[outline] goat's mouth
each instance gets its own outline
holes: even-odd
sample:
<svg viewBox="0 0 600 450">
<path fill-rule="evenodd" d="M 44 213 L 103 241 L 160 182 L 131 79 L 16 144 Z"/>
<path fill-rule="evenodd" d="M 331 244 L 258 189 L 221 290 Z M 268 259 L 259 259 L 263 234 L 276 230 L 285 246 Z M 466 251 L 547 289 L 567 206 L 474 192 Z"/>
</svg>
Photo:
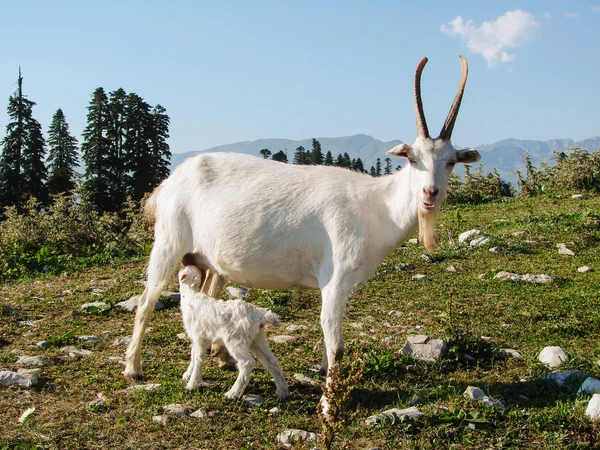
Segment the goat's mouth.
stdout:
<svg viewBox="0 0 600 450">
<path fill-rule="evenodd" d="M 436 203 L 434 202 L 423 200 L 422 200 L 421 204 L 421 208 L 426 212 L 433 211 L 436 207 Z"/>
</svg>

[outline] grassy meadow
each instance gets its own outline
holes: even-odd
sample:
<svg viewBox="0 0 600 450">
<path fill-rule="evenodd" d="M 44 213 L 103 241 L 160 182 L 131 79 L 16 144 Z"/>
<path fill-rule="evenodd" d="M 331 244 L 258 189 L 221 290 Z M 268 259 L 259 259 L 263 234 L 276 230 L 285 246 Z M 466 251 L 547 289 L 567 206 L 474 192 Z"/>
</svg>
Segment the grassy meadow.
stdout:
<svg viewBox="0 0 600 450">
<path fill-rule="evenodd" d="M 539 197 L 520 198 L 474 206 L 445 206 L 437 226 L 441 244 L 431 261 L 421 258 L 425 249 L 412 243 L 397 249 L 383 262 L 369 283 L 351 294 L 344 321 L 345 367 L 350 372 L 360 364 L 364 370 L 346 404 L 348 419 L 333 441 L 332 448 L 368 449 L 499 448 L 561 449 L 600 448 L 600 424 L 591 422 L 584 414 L 589 397 L 576 395 L 580 383 L 571 380 L 563 387 L 539 378 L 548 371 L 536 358 L 544 346 L 562 346 L 572 357 L 563 369 L 579 369 L 600 379 L 600 196 L 587 196 L 583 199 Z M 247 300 L 278 312 L 283 326 L 267 328 L 267 335 L 290 334 L 297 338 L 293 343 L 270 343 L 290 383 L 290 399 L 280 402 L 267 372 L 258 364 L 246 393 L 259 395 L 265 400 L 260 407 L 250 408 L 223 399 L 237 372 L 219 369 L 212 357 L 208 359 L 203 376 L 210 386 L 188 393 L 181 378 L 189 360 L 189 344 L 175 336 L 183 331 L 178 303 L 162 297 L 167 308 L 154 314 L 143 346 L 144 376 L 140 383 L 161 383 L 157 390 L 125 394 L 130 383 L 121 376 L 124 347 L 113 347 L 114 340 L 131 333 L 134 315 L 112 305 L 143 292 L 145 258 L 130 258 L 61 273 L 22 277 L 1 285 L 0 304 L 16 307 L 18 313 L 4 308 L 0 317 L 0 369 L 17 370 L 20 355 L 44 355 L 39 384 L 31 388 L 0 387 L 0 449 L 139 449 L 280 449 L 276 436 L 287 427 L 320 433 L 323 427 L 315 410 L 322 393 L 322 380 L 316 372 L 322 358 L 316 346 L 322 336 L 319 323 L 320 300 L 318 291 L 273 292 L 250 289 Z M 409 334 L 425 334 L 449 342 L 449 355 L 440 362 L 420 362 L 398 354 Z M 417 406 L 425 415 L 415 421 L 365 426 L 365 418 L 391 408 L 407 408 L 415 396 L 422 399 Z M 174 403 L 207 408 L 208 418 L 169 418 L 166 424 L 152 422 L 152 416 L 163 414 L 163 406 Z M 495 280 L 498 271 L 551 275 L 555 280 L 547 285 Z M 501 401 L 507 409 L 487 408 L 462 397 L 468 385 L 479 386 L 490 396 Z M 487 232 L 490 244 L 476 248 L 457 244 L 459 233 L 475 228 Z M 92 351 L 90 356 L 71 358 L 59 350 L 67 344 Z M 81 304 L 100 300 L 112 306 L 107 310 L 80 311 Z M 106 407 L 88 406 L 100 392 L 108 399 Z M 576 256 L 560 255 L 555 244 L 566 243 Z M 315 386 L 293 380 L 294 373 L 315 379 Z M 501 348 L 518 349 L 524 359 L 510 358 Z M 86 343 L 77 338 L 88 334 L 99 337 L 98 343 Z M 22 425 L 20 415 L 29 407 L 37 408 Z M 41 351 L 34 344 L 48 340 L 50 347 Z M 412 281 L 415 274 L 425 274 L 429 281 Z M 290 324 L 307 326 L 294 331 L 285 331 Z M 577 268 L 586 265 L 593 271 L 579 274 Z M 504 247 L 498 254 L 487 251 L 492 246 Z M 268 413 L 272 407 L 280 407 L 280 413 Z M 512 236 L 516 231 L 527 231 L 523 236 Z"/>
</svg>

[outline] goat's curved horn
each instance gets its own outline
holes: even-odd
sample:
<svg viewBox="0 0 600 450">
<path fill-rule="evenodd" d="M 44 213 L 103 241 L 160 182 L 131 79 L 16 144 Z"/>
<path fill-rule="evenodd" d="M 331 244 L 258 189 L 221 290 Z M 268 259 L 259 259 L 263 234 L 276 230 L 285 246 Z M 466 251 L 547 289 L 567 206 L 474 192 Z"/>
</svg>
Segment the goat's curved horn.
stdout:
<svg viewBox="0 0 600 450">
<path fill-rule="evenodd" d="M 440 133 L 440 138 L 445 141 L 450 140 L 463 96 L 468 74 L 468 64 L 466 58 L 462 55 L 459 56 L 461 64 L 461 77 L 457 93 L 448 115 Z"/>
<path fill-rule="evenodd" d="M 417 127 L 418 136 L 425 138 L 429 138 L 429 134 L 423 110 L 421 95 L 421 75 L 423 70 L 428 60 L 425 56 L 419 63 L 416 69 L 415 78 L 415 107 Z"/>
</svg>

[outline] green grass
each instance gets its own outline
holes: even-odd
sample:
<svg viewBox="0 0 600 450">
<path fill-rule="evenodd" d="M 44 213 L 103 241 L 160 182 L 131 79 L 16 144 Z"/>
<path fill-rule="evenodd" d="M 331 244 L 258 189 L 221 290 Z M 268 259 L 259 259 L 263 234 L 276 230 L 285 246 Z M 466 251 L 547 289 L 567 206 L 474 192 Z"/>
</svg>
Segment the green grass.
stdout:
<svg viewBox="0 0 600 450">
<path fill-rule="evenodd" d="M 352 293 L 345 316 L 346 362 L 363 361 L 365 374 L 350 396 L 348 408 L 357 414 L 333 444 L 339 448 L 345 441 L 349 448 L 563 448 L 600 448 L 600 426 L 589 421 L 584 414 L 588 397 L 577 398 L 575 381 L 562 388 L 538 379 L 546 371 L 535 358 L 544 345 L 561 345 L 572 357 L 566 368 L 578 368 L 593 376 L 600 377 L 600 228 L 595 211 L 600 211 L 600 197 L 582 200 L 541 198 L 467 207 L 446 207 L 437 226 L 441 244 L 432 263 L 422 260 L 423 248 L 412 244 L 398 249 L 381 265 L 369 284 Z M 321 425 L 315 411 L 322 389 L 298 384 L 291 378 L 295 372 L 314 377 L 322 356 L 313 348 L 320 338 L 318 291 L 273 292 L 250 290 L 249 301 L 278 310 L 284 322 L 282 329 L 270 328 L 267 334 L 283 334 L 287 324 L 305 324 L 309 329 L 292 332 L 300 338 L 289 344 L 270 343 L 290 382 L 290 399 L 279 403 L 269 375 L 259 365 L 246 392 L 263 396 L 262 408 L 248 409 L 235 402 L 224 402 L 223 395 L 234 382 L 236 372 L 219 370 L 210 358 L 203 375 L 213 386 L 189 393 L 180 378 L 188 364 L 189 345 L 175 336 L 183 331 L 179 309 L 175 306 L 154 314 L 143 348 L 144 383 L 161 383 L 158 390 L 127 395 L 121 391 L 129 385 L 120 374 L 124 367 L 107 359 L 122 356 L 124 348 L 111 346 L 114 339 L 131 333 L 134 315 L 113 307 L 102 313 L 79 313 L 80 304 L 100 299 L 112 305 L 142 291 L 145 261 L 138 258 L 101 268 L 82 268 L 79 272 L 22 279 L 1 286 L 2 303 L 19 308 L 20 315 L 0 314 L 0 368 L 15 369 L 18 355 L 45 355 L 40 385 L 32 389 L 4 388 L 0 391 L 0 448 L 240 448 L 278 449 L 275 436 L 286 428 L 299 428 L 320 433 Z M 408 335 L 417 333 L 450 340 L 449 358 L 437 363 L 416 362 L 398 354 Z M 418 406 L 426 417 L 414 423 L 384 424 L 368 428 L 363 423 L 368 416 L 393 407 L 406 408 L 416 395 L 425 401 Z M 151 421 L 168 403 L 187 403 L 196 408 L 205 406 L 212 415 L 207 419 L 171 419 L 165 427 Z M 478 227 L 505 250 L 495 255 L 487 247 L 474 249 L 449 244 L 449 235 L 456 241 L 459 232 Z M 492 279 L 501 269 L 518 273 L 547 273 L 556 279 L 549 285 L 534 285 Z M 463 399 L 462 393 L 468 385 L 480 386 L 489 395 L 503 402 L 507 410 L 487 409 Z M 89 357 L 71 360 L 59 351 L 62 345 L 75 345 L 95 352 Z M 89 408 L 87 404 L 101 392 L 109 399 L 108 408 Z M 498 350 L 504 346 L 519 350 L 524 358 L 516 361 Z M 559 255 L 555 244 L 564 242 L 577 254 L 573 257 Z M 33 405 L 37 409 L 23 426 L 17 422 L 22 412 Z M 79 334 L 100 336 L 100 343 L 88 344 L 75 339 Z M 36 327 L 19 326 L 22 319 L 41 320 Z M 43 339 L 53 344 L 46 350 L 39 350 L 33 345 Z M 427 274 L 429 283 L 410 280 L 416 273 Z M 586 264 L 595 270 L 581 275 L 576 269 Z M 279 405 L 283 413 L 269 416 L 268 409 Z M 511 236 L 514 231 L 528 231 L 524 237 Z M 104 289 L 100 298 L 92 293 L 94 288 Z M 458 270 L 454 274 L 445 270 L 451 264 Z M 401 311 L 400 316 L 389 316 L 391 310 Z M 399 266 L 410 262 L 413 271 Z M 475 357 L 475 362 L 464 358 L 465 353 Z"/>
</svg>

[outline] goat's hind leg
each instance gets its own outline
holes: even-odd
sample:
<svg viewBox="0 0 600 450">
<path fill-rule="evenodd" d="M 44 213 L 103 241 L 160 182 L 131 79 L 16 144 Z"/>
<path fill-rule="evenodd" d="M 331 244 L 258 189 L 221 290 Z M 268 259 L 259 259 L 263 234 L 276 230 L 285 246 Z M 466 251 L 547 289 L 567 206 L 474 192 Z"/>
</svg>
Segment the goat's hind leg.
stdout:
<svg viewBox="0 0 600 450">
<path fill-rule="evenodd" d="M 126 367 L 124 373 L 125 377 L 129 379 L 139 378 L 142 374 L 141 361 L 141 349 L 144 333 L 147 327 L 159 296 L 165 283 L 172 277 L 176 270 L 182 254 L 176 250 L 176 246 L 170 242 L 156 241 L 153 247 L 150 257 L 147 271 L 148 275 L 146 288 L 139 298 L 132 337 L 125 356 Z"/>
<path fill-rule="evenodd" d="M 268 342 L 261 328 L 251 347 L 251 350 L 262 365 L 270 372 L 274 379 L 276 386 L 276 394 L 279 398 L 284 399 L 286 398 L 289 392 L 289 388 L 284 376 L 282 369 L 277 359 L 270 349 Z"/>
</svg>

